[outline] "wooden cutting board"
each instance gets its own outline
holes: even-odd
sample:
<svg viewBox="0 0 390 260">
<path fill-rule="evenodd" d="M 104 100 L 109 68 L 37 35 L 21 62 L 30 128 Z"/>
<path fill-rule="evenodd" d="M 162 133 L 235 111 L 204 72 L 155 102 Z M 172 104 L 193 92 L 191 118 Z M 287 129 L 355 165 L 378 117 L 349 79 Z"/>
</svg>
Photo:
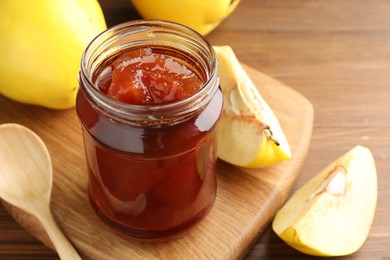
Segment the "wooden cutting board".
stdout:
<svg viewBox="0 0 390 260">
<path fill-rule="evenodd" d="M 87 196 L 87 172 L 80 126 L 74 109 L 63 111 L 52 110 L 39 107 L 20 104 L 0 96 L 0 123 L 16 123 L 24 125 L 38 134 L 47 145 L 52 158 L 54 177 L 51 206 L 53 214 L 60 226 L 75 246 L 84 259 L 135 259 L 140 258 L 159 259 L 230 259 L 242 257 L 270 222 L 277 211 L 285 201 L 304 163 L 310 142 L 313 123 L 313 107 L 307 99 L 290 88 L 258 71 L 244 66 L 265 99 L 278 117 L 292 150 L 293 157 L 289 160 L 268 168 L 252 170 L 234 167 L 221 161 L 217 163 L 218 189 L 215 204 L 208 216 L 185 236 L 172 242 L 150 244 L 132 241 L 113 232 L 100 221 L 91 208 Z M 38 239 L 52 248 L 45 232 L 34 218 L 9 205 L 4 205 L 17 222 Z"/>
</svg>

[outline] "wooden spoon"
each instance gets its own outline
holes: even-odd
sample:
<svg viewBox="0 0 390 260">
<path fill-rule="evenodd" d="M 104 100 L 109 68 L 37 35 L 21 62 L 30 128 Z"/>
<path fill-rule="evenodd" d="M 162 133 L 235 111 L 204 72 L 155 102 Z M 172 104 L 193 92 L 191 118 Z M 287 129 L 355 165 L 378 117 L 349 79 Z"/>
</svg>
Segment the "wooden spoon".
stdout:
<svg viewBox="0 0 390 260">
<path fill-rule="evenodd" d="M 81 259 L 78 254 L 69 241 L 64 235 L 54 220 L 50 210 L 50 201 L 52 186 L 52 168 L 50 156 L 46 147 L 42 140 L 34 133 L 30 130 L 20 125 L 14 124 L 2 124 L 0 127 L 0 197 L 7 202 L 19 208 L 36 217 L 44 227 L 46 231 L 61 259 Z"/>
</svg>

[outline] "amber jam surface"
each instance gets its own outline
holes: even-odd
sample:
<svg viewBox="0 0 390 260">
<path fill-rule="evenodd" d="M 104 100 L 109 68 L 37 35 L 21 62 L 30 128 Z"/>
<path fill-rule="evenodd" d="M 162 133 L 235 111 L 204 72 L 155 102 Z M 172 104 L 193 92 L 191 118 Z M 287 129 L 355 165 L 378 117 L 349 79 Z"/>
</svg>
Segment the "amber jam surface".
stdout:
<svg viewBox="0 0 390 260">
<path fill-rule="evenodd" d="M 83 127 L 83 133 L 89 176 L 89 194 L 92 205 L 101 219 L 116 230 L 135 238 L 149 240 L 164 240 L 174 238 L 182 234 L 206 215 L 212 207 L 216 194 L 216 158 L 215 125 L 222 111 L 222 94 L 218 88 L 210 100 L 186 116 L 179 115 L 166 121 L 163 116 L 156 124 L 155 115 L 150 115 L 154 122 L 142 121 L 133 123 L 117 117 L 112 117 L 95 104 L 81 80 L 77 100 L 77 112 Z M 157 106 L 176 103 L 197 94 L 205 85 L 207 75 L 203 69 L 199 68 L 191 57 L 186 57 L 171 50 L 147 46 L 142 48 L 128 50 L 106 60 L 96 70 L 91 77 L 95 89 L 111 99 L 132 105 L 143 106 Z"/>
<path fill-rule="evenodd" d="M 188 98 L 196 92 L 202 87 L 203 83 L 192 69 L 182 64 L 174 58 L 157 52 L 150 47 L 146 47 L 127 52 L 117 57 L 111 65 L 106 69 L 109 76 L 108 80 L 100 80 L 99 89 L 113 99 L 135 105 L 147 105 L 164 104 Z"/>
</svg>

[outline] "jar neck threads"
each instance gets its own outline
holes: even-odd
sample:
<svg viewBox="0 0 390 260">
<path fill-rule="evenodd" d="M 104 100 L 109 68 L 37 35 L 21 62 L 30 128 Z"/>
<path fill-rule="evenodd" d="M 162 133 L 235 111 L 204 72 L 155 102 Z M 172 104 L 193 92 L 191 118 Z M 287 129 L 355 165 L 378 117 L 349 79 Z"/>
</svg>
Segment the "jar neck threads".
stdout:
<svg viewBox="0 0 390 260">
<path fill-rule="evenodd" d="M 187 27 L 174 23 L 155 20 L 137 20 L 115 26 L 99 35 L 92 41 L 83 54 L 79 79 L 82 90 L 95 109 L 119 121 L 131 124 L 152 125 L 168 123 L 173 123 L 184 120 L 207 105 L 219 87 L 219 79 L 217 75 L 217 63 L 214 51 L 210 44 L 200 35 Z M 110 58 L 132 49 L 146 47 L 144 46 L 163 50 L 167 53 L 190 64 L 199 74 L 203 78 L 204 84 L 202 88 L 192 96 L 182 100 L 162 105 L 134 105 L 120 102 L 109 97 L 99 91 L 96 81 L 98 72 Z"/>
</svg>

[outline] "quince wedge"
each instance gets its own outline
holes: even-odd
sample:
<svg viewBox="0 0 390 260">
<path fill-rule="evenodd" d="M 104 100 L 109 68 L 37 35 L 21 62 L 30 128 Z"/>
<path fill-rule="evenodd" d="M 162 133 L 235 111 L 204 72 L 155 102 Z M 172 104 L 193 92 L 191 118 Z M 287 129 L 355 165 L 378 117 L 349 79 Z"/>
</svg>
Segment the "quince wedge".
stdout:
<svg viewBox="0 0 390 260">
<path fill-rule="evenodd" d="M 351 254 L 360 248 L 368 236 L 375 214 L 377 198 L 377 176 L 375 162 L 370 150 L 361 146 L 357 146 L 329 165 L 298 190 L 292 196 L 277 213 L 273 221 L 272 226 L 276 234 L 292 247 L 304 253 L 319 256 L 339 256 Z"/>
<path fill-rule="evenodd" d="M 79 70 L 82 53 L 92 39 L 106 28 L 105 20 L 99 4 L 96 0 L 42 0 L 38 1 L 24 0 L 0 0 L 0 28 L 2 36 L 0 43 L 0 94 L 19 102 L 57 109 L 66 109 L 74 106 L 78 87 L 77 75 Z"/>
<path fill-rule="evenodd" d="M 249 76 L 239 62 L 234 52 L 230 46 L 214 46 L 219 65 L 218 72 L 220 79 L 220 86 L 222 90 L 224 98 L 224 103 L 223 112 L 217 128 L 218 157 L 224 161 L 237 166 L 252 168 L 268 167 L 291 157 L 291 151 L 287 140 L 277 118 L 256 87 Z"/>
</svg>

